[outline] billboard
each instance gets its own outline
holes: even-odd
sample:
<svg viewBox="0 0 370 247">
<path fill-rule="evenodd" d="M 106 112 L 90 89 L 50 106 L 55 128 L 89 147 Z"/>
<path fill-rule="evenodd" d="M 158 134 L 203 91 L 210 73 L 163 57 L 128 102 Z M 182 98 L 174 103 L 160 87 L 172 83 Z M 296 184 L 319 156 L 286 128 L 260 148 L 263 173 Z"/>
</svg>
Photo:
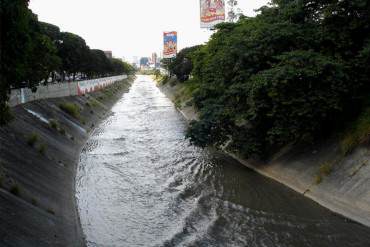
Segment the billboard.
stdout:
<svg viewBox="0 0 370 247">
<path fill-rule="evenodd" d="M 201 28 L 211 28 L 215 25 L 217 24 L 225 21 L 225 1 L 223 0 L 200 0 L 200 10 Z"/>
<path fill-rule="evenodd" d="M 177 32 L 164 32 L 164 43 L 163 58 L 172 58 L 176 57 L 177 51 Z"/>
</svg>

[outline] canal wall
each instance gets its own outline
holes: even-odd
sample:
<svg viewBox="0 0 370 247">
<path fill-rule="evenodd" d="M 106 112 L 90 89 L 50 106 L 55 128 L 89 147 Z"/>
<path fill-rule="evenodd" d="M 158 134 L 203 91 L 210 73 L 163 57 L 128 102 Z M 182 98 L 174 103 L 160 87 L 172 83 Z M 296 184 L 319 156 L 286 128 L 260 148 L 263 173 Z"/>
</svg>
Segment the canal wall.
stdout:
<svg viewBox="0 0 370 247">
<path fill-rule="evenodd" d="M 8 102 L 11 107 L 33 101 L 42 99 L 63 97 L 81 95 L 92 92 L 100 90 L 118 81 L 122 80 L 127 79 L 127 75 L 119 75 L 121 76 L 116 76 L 100 78 L 89 80 L 68 82 L 58 83 L 43 85 L 38 86 L 35 92 L 28 88 L 16 89 L 11 90 L 10 97 Z"/>
<path fill-rule="evenodd" d="M 80 152 L 94 126 L 111 114 L 110 109 L 117 100 L 121 98 L 123 93 L 127 92 L 133 77 L 117 82 L 103 90 L 84 95 L 42 99 L 18 105 L 11 108 L 15 119 L 6 126 L 0 128 L 0 246 L 12 246 L 16 247 L 29 246 L 86 246 L 79 220 L 75 196 L 75 178 Z"/>
<path fill-rule="evenodd" d="M 295 147 L 287 147 L 283 150 L 275 155 L 270 161 L 264 163 L 253 160 L 247 160 L 236 154 L 225 151 L 231 156 L 242 164 L 255 171 L 265 176 L 275 180 L 285 185 L 311 199 L 334 212 L 367 226 L 370 227 L 370 150 L 368 146 L 364 145 L 358 147 L 347 156 L 342 156 L 339 145 L 339 141 L 334 138 L 323 143 L 319 146 Z M 182 85 L 167 83 L 158 87 L 169 98 L 174 102 L 179 98 L 179 91 Z M 188 121 L 197 119 L 198 115 L 193 107 L 185 103 L 179 105 L 177 101 L 176 106 L 182 114 Z M 322 171 L 324 167 L 331 167 L 330 170 Z"/>
</svg>

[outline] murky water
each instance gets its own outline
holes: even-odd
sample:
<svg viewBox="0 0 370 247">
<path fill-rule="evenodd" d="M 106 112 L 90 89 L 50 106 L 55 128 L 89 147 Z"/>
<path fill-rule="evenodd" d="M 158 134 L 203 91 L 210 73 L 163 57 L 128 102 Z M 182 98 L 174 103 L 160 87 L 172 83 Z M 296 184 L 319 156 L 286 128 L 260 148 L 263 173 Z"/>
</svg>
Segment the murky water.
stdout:
<svg viewBox="0 0 370 247">
<path fill-rule="evenodd" d="M 252 246 L 260 247 L 265 246 L 299 247 L 310 246 L 316 247 L 327 246 L 370 246 L 370 229 L 348 221 L 335 215 L 302 196 L 279 184 L 256 174 L 224 155 L 212 153 L 190 146 L 184 137 L 186 124 L 171 102 L 158 90 L 150 77 L 139 76 L 128 93 L 113 108 L 114 115 L 105 121 L 93 134 L 82 153 L 77 179 L 77 198 L 82 224 L 89 246 Z"/>
</svg>

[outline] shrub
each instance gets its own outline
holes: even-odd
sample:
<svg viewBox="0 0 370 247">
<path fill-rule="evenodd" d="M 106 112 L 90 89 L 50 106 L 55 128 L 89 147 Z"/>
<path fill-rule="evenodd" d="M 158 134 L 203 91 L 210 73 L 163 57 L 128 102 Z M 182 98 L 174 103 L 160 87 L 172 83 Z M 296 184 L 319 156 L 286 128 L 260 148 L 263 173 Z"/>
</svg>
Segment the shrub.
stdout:
<svg viewBox="0 0 370 247">
<path fill-rule="evenodd" d="M 31 199 L 31 204 L 35 206 L 39 205 L 38 204 L 38 201 L 34 198 Z"/>
<path fill-rule="evenodd" d="M 39 138 L 38 134 L 34 133 L 32 133 L 29 137 L 28 135 L 27 142 L 28 145 L 33 147 L 39 139 Z"/>
<path fill-rule="evenodd" d="M 47 212 L 50 214 L 55 215 L 55 211 L 53 209 L 49 208 L 48 207 Z"/>
<path fill-rule="evenodd" d="M 57 121 L 53 119 L 52 119 L 48 121 L 50 122 L 49 123 L 50 127 L 56 130 L 57 130 L 59 126 Z"/>
<path fill-rule="evenodd" d="M 71 103 L 63 103 L 59 105 L 59 108 L 68 114 L 77 119 L 80 115 L 80 111 L 79 107 L 75 104 Z"/>
<path fill-rule="evenodd" d="M 320 174 L 327 176 L 331 174 L 330 173 L 332 172 L 332 166 L 329 162 L 325 162 L 327 163 L 322 164 L 319 169 Z"/>
<path fill-rule="evenodd" d="M 10 189 L 10 193 L 11 193 L 16 196 L 19 196 L 20 194 L 20 187 L 17 185 L 13 185 Z"/>
<path fill-rule="evenodd" d="M 61 128 L 60 127 L 59 132 L 60 134 L 65 135 L 66 135 L 66 133 L 65 129 Z"/>
<path fill-rule="evenodd" d="M 46 149 L 46 145 L 45 144 L 41 144 L 40 146 L 39 144 L 38 151 L 41 155 L 45 155 Z"/>
<path fill-rule="evenodd" d="M 350 122 L 350 127 L 346 130 L 342 139 L 340 143 L 340 148 L 343 155 L 346 155 L 350 153 L 360 144 L 368 142 L 370 137 L 370 107 L 366 109 L 365 109 L 357 120 L 351 123 Z"/>
</svg>

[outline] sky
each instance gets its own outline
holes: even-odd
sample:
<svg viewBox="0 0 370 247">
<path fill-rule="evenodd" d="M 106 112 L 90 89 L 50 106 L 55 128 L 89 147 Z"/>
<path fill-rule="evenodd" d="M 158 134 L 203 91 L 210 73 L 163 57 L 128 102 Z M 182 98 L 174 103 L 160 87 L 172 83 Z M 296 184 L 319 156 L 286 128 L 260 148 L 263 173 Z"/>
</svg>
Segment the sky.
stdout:
<svg viewBox="0 0 370 247">
<path fill-rule="evenodd" d="M 199 44 L 205 43 L 213 32 L 200 28 L 199 17 L 199 0 L 30 0 L 30 8 L 34 13 L 38 15 L 40 21 L 47 22 L 59 26 L 61 31 L 74 33 L 85 39 L 91 49 L 111 50 L 114 57 L 124 58 L 128 61 L 132 61 L 133 56 L 141 57 L 145 56 L 149 58 L 154 51 L 159 55 L 162 51 L 164 31 L 178 31 L 178 45 L 179 49 Z M 238 0 L 239 6 L 245 16 L 255 16 L 254 10 L 268 3 L 268 0 Z"/>
</svg>

